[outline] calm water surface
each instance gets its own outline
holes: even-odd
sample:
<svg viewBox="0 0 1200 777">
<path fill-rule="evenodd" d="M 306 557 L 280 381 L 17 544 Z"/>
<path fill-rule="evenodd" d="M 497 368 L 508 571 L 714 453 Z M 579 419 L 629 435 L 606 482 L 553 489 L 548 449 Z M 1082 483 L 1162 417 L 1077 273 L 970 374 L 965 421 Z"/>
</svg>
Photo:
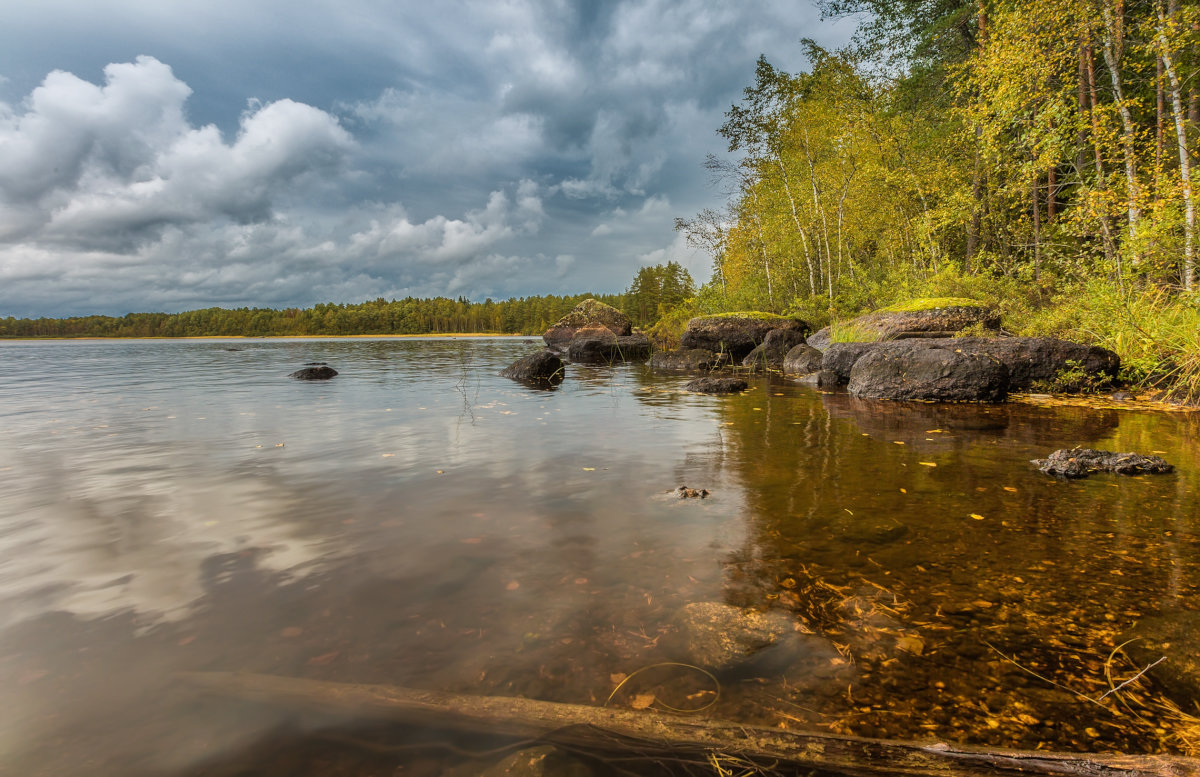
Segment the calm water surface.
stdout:
<svg viewBox="0 0 1200 777">
<path fill-rule="evenodd" d="M 722 694 L 712 716 L 793 728 L 1034 748 L 1144 752 L 1172 748 L 1169 723 L 1136 724 L 1024 672 L 1017 663 L 1084 695 L 1103 693 L 1108 654 L 1142 618 L 1200 608 L 1200 512 L 1197 508 L 1196 419 L 1185 415 L 1013 404 L 988 408 L 867 402 L 760 377 L 744 396 L 712 397 L 683 393 L 684 377 L 652 374 L 643 367 L 572 367 L 559 390 L 537 391 L 497 377 L 499 369 L 538 346 L 525 339 L 490 339 L 0 342 L 0 772 L 19 774 L 188 774 L 242 751 L 288 720 L 288 711 L 197 697 L 171 683 L 178 670 L 233 670 L 602 704 L 622 674 L 679 657 L 673 617 L 689 602 L 719 602 L 782 612 L 794 620 L 798 635 L 722 676 Z M 1027 460 L 1072 445 L 1161 453 L 1179 469 L 1171 476 L 1059 482 L 1036 473 Z M 617 705 L 637 691 L 683 707 L 705 700 L 703 678 L 647 674 Z M 330 382 L 303 383 L 285 377 L 309 361 L 325 361 L 342 373 Z M 680 500 L 666 492 L 683 484 L 713 492 L 704 500 Z"/>
</svg>

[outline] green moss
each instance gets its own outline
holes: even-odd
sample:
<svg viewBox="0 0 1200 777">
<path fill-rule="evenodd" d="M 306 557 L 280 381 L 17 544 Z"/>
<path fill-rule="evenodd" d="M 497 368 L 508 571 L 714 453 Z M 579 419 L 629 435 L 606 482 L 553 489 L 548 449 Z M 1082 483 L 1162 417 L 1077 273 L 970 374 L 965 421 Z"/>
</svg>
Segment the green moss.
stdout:
<svg viewBox="0 0 1200 777">
<path fill-rule="evenodd" d="M 783 320 L 787 317 L 778 314 L 755 311 L 740 311 L 736 312 L 719 313 L 701 316 L 700 319 L 724 319 L 747 318 L 766 320 Z"/>
<path fill-rule="evenodd" d="M 916 312 L 941 308 L 960 307 L 967 307 L 982 308 L 988 306 L 984 303 L 970 298 L 948 297 L 938 298 L 918 298 L 898 303 L 882 308 L 878 312 L 891 312 L 895 313 L 910 312 Z"/>
</svg>

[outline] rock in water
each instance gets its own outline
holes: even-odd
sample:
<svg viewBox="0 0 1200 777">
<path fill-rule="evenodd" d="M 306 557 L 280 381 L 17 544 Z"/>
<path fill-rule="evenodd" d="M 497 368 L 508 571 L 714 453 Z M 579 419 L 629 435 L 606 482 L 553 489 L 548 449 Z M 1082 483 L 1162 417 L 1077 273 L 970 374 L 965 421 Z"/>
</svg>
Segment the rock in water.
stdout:
<svg viewBox="0 0 1200 777">
<path fill-rule="evenodd" d="M 795 348 L 805 345 L 805 334 L 804 330 L 788 329 L 775 329 L 767 333 L 762 343 L 750 352 L 743 360 L 743 366 L 758 369 L 783 370 L 786 356 Z"/>
<path fill-rule="evenodd" d="M 680 339 L 683 348 L 696 348 L 728 353 L 732 359 L 739 362 L 764 341 L 770 331 L 780 329 L 788 329 L 807 333 L 810 327 L 805 322 L 772 314 L 758 313 L 732 313 L 692 318 Z"/>
<path fill-rule="evenodd" d="M 807 344 L 798 344 L 788 351 L 783 360 L 783 370 L 784 374 L 805 375 L 820 371 L 822 367 L 823 354 L 819 349 Z"/>
<path fill-rule="evenodd" d="M 580 329 L 591 326 L 601 326 L 607 328 L 614 335 L 620 337 L 628 336 L 633 332 L 629 318 L 615 308 L 590 298 L 581 302 L 568 314 L 561 319 L 543 334 L 543 338 L 549 348 L 561 355 L 566 353 L 572 339 Z"/>
<path fill-rule="evenodd" d="M 564 376 L 564 368 L 562 360 L 553 352 L 547 348 L 522 358 L 500 372 L 500 376 L 520 381 L 553 383 L 560 382 Z"/>
<path fill-rule="evenodd" d="M 290 374 L 288 377 L 299 380 L 327 380 L 338 375 L 337 371 L 327 366 L 321 366 L 307 367 Z"/>
<path fill-rule="evenodd" d="M 906 342 L 889 343 L 890 347 L 871 350 L 856 361 L 850 373 L 848 389 L 851 394 L 860 398 L 949 402 L 1000 402 L 1006 399 L 1008 391 L 1008 368 L 1003 364 L 980 354 L 910 345 Z"/>
<path fill-rule="evenodd" d="M 1109 472 L 1125 475 L 1150 474 L 1159 474 L 1172 472 L 1175 468 L 1159 456 L 1149 456 L 1133 453 L 1119 453 L 1081 448 L 1056 450 L 1045 459 L 1030 460 L 1041 472 L 1064 478 L 1084 478 L 1095 472 Z"/>
<path fill-rule="evenodd" d="M 748 389 L 748 384 L 745 380 L 737 378 L 699 378 L 690 382 L 685 385 L 685 390 L 699 393 L 720 394 L 737 393 Z"/>
<path fill-rule="evenodd" d="M 688 662 L 698 666 L 716 669 L 725 669 L 743 662 L 755 653 L 794 631 L 794 623 L 790 617 L 780 612 L 763 613 L 715 602 L 694 602 L 686 605 L 675 615 L 674 622 L 678 630 L 676 652 Z"/>
<path fill-rule="evenodd" d="M 683 371 L 706 372 L 728 365 L 729 361 L 728 354 L 717 354 L 706 349 L 685 348 L 671 351 L 658 351 L 653 354 L 650 360 L 650 367 L 655 370 L 670 371 Z"/>
</svg>

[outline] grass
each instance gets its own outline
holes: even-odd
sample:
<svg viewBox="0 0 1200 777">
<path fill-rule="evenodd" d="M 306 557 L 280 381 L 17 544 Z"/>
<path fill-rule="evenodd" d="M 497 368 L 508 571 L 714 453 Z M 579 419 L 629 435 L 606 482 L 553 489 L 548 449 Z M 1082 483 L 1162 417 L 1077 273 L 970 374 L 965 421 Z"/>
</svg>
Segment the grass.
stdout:
<svg viewBox="0 0 1200 777">
<path fill-rule="evenodd" d="M 836 322 L 830 325 L 831 343 L 862 342 L 875 342 L 880 340 L 882 334 L 875 328 L 858 324 L 854 320 L 840 322 Z"/>
<path fill-rule="evenodd" d="M 897 303 L 880 309 L 876 312 L 889 312 L 893 313 L 914 312 L 953 307 L 987 307 L 986 303 L 974 299 L 962 297 L 928 297 L 913 299 Z"/>
<path fill-rule="evenodd" d="M 778 314 L 758 311 L 737 311 L 733 312 L 729 312 L 712 314 L 700 316 L 703 319 L 717 319 L 746 318 L 770 320 L 783 320 L 787 317 Z"/>
</svg>

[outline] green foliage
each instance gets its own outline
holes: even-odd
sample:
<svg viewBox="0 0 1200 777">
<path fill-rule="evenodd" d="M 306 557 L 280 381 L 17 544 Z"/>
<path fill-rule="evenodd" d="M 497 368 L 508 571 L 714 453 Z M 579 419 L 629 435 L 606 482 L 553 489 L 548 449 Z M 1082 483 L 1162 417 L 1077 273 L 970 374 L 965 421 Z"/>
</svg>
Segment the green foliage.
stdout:
<svg viewBox="0 0 1200 777">
<path fill-rule="evenodd" d="M 636 326 L 645 327 L 653 325 L 669 310 L 677 306 L 695 294 L 694 282 L 687 270 L 673 260 L 665 264 L 645 267 L 640 269 L 625 294 L 623 311 Z"/>
<path fill-rule="evenodd" d="M 918 298 L 896 303 L 879 309 L 879 312 L 914 312 L 953 307 L 987 307 L 984 303 L 970 298 L 962 297 L 927 297 Z"/>
</svg>

